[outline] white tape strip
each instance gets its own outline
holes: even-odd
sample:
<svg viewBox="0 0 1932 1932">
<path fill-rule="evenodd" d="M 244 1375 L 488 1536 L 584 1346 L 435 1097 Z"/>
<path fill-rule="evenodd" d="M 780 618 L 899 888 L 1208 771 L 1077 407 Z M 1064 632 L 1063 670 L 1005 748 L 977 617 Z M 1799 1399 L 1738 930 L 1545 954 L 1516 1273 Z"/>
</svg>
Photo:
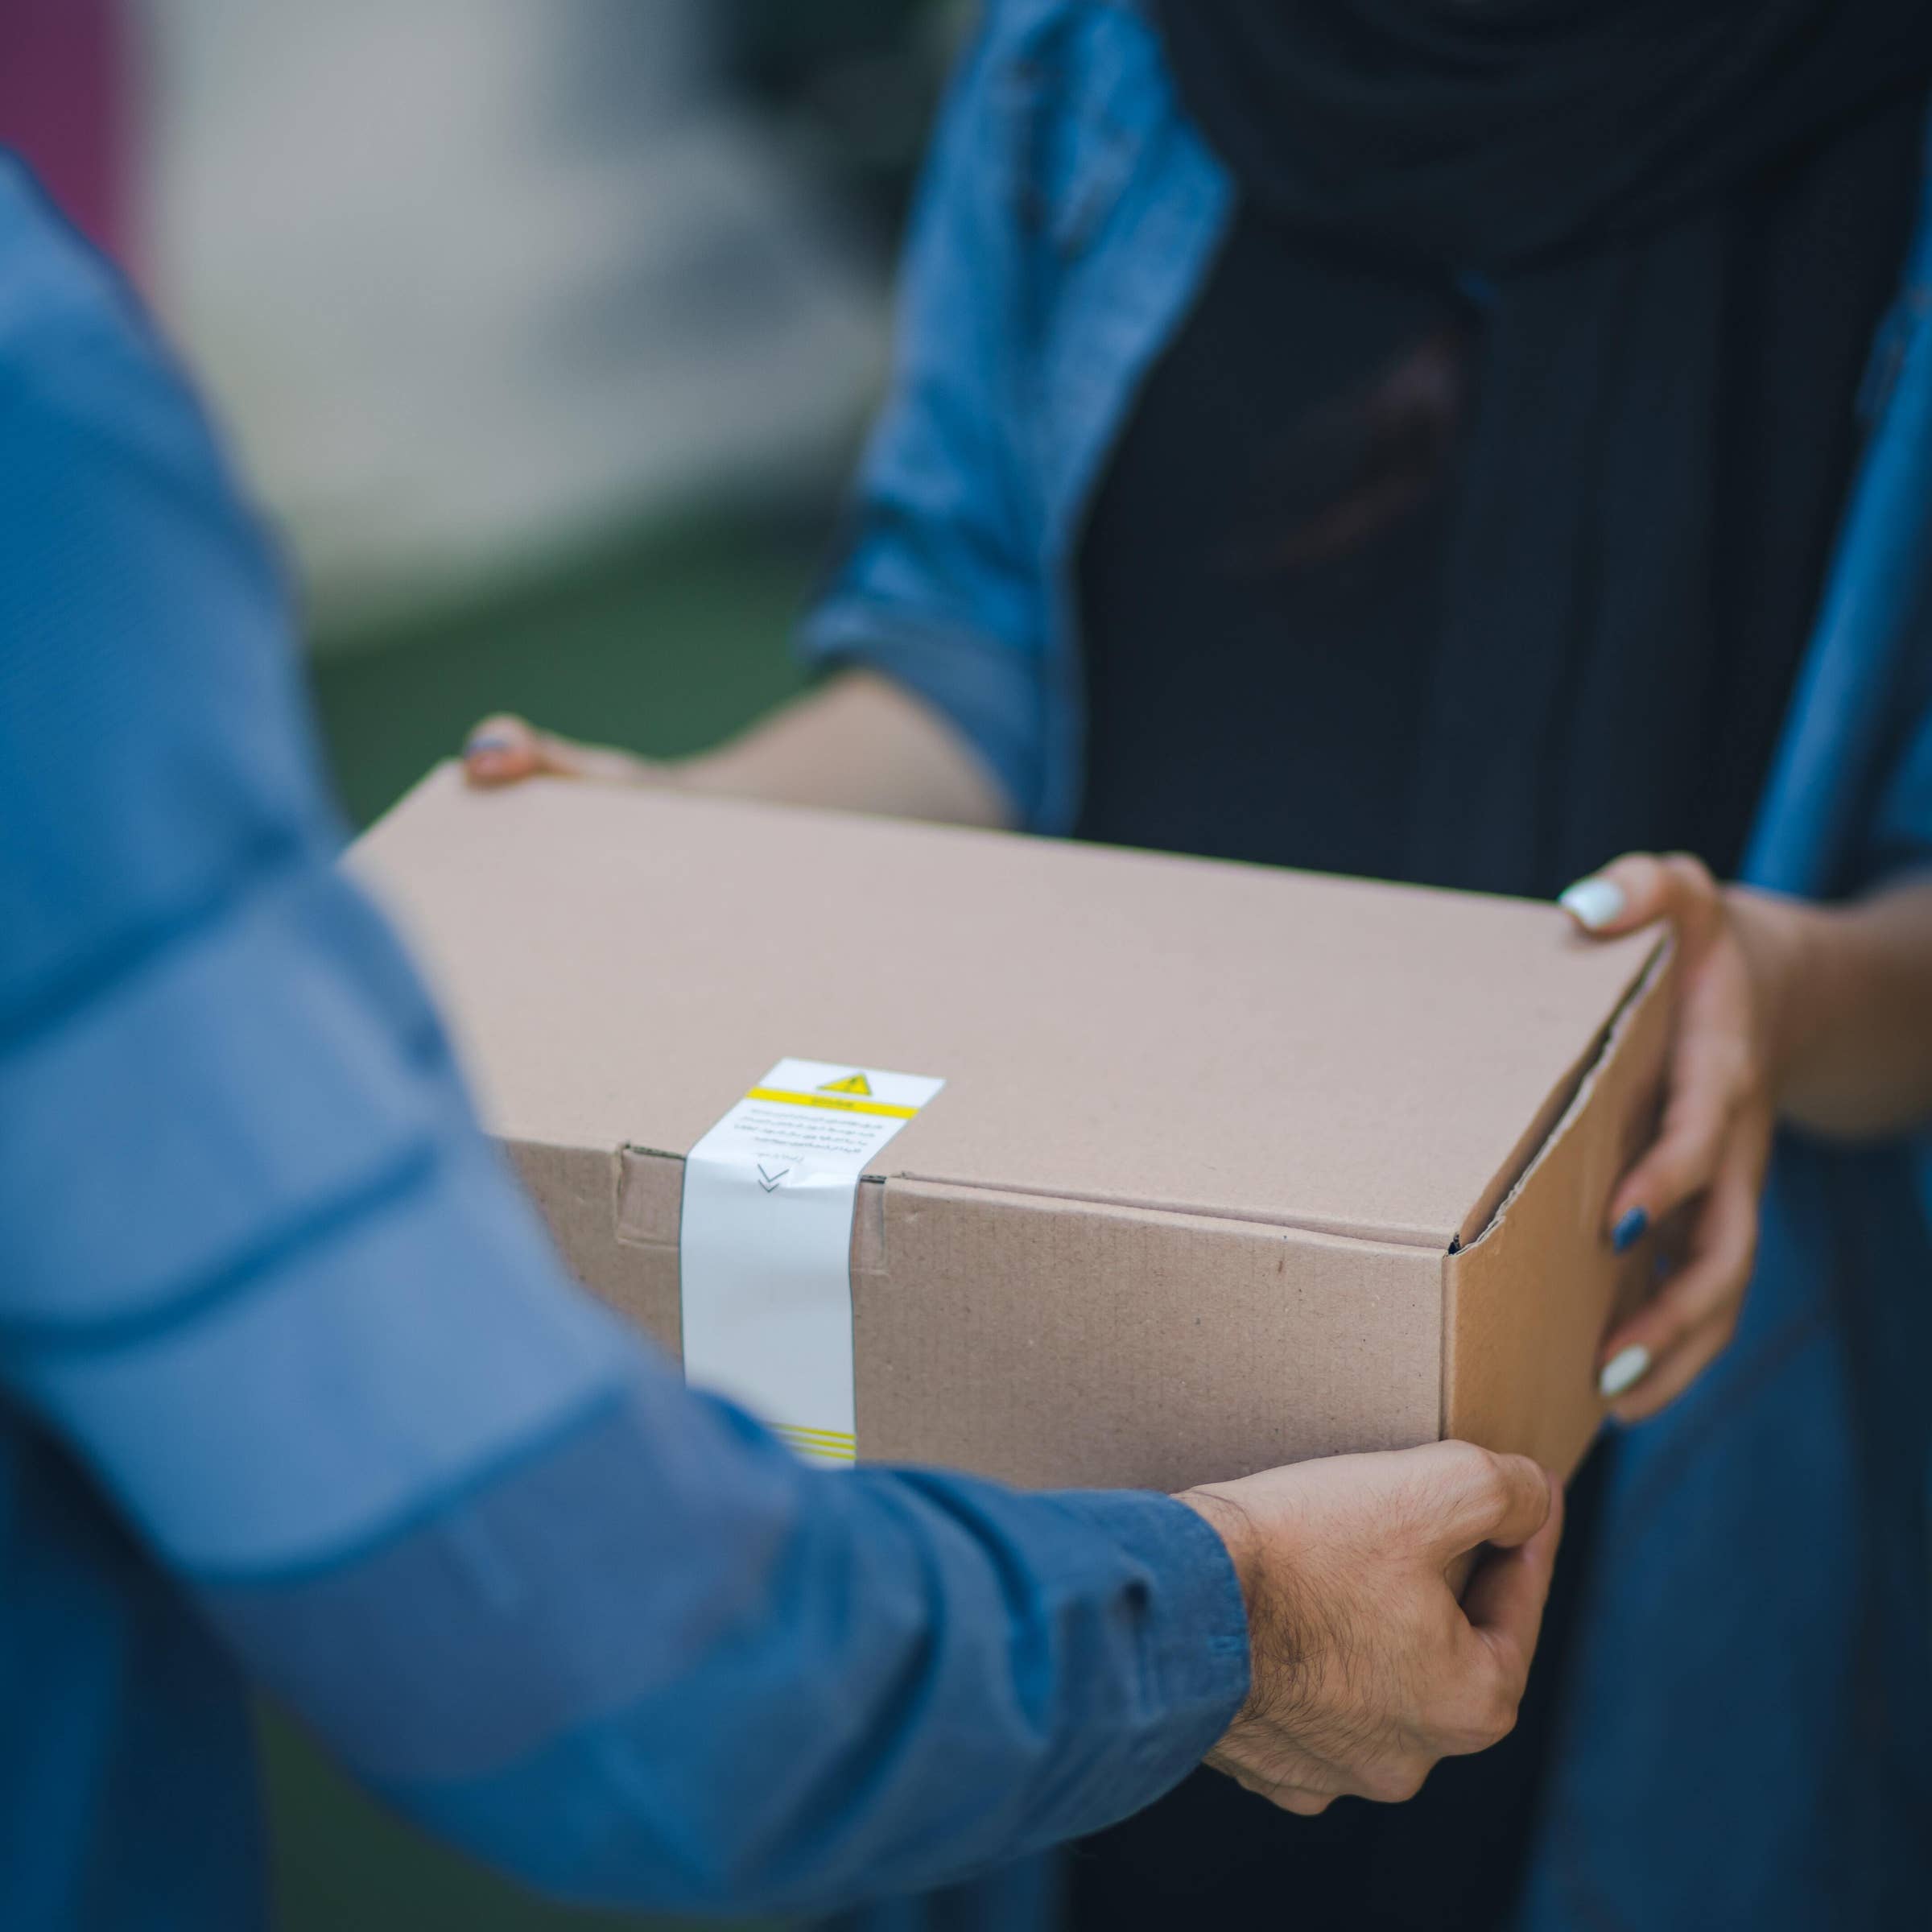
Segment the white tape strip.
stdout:
<svg viewBox="0 0 1932 1932">
<path fill-rule="evenodd" d="M 849 1258 L 857 1185 L 868 1163 L 945 1084 L 941 1080 L 787 1058 L 780 1062 L 692 1148 L 685 1162 L 679 1241 L 683 1361 L 688 1381 L 729 1396 L 758 1414 L 804 1455 L 848 1464 L 857 1453 Z"/>
</svg>

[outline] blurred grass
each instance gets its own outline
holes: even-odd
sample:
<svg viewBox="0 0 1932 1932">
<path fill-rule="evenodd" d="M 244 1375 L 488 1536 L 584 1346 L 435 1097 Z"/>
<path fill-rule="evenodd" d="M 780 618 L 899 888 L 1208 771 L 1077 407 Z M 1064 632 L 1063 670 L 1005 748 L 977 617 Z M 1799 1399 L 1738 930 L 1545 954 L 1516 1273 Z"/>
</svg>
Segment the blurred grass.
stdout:
<svg viewBox="0 0 1932 1932">
<path fill-rule="evenodd" d="M 357 825 L 369 823 L 438 759 L 454 753 L 469 726 L 489 710 L 511 709 L 564 733 L 671 756 L 707 745 L 791 693 L 799 682 L 786 654 L 786 634 L 815 578 L 821 532 L 722 523 L 638 537 L 502 600 L 382 633 L 324 640 L 313 663 L 313 690 L 341 796 Z M 572 1911 L 539 1904 L 422 1838 L 374 1806 L 284 1722 L 268 1713 L 262 1724 L 281 1932 L 589 1932 L 667 1922 Z"/>
<path fill-rule="evenodd" d="M 673 756 L 711 743 L 799 687 L 786 646 L 790 628 L 812 585 L 823 550 L 820 530 L 713 522 L 673 533 L 647 534 L 489 605 L 384 632 L 323 639 L 312 664 L 315 695 L 342 798 L 358 827 L 378 816 L 437 759 L 454 754 L 469 728 L 488 711 L 515 710 L 559 733 Z"/>
</svg>

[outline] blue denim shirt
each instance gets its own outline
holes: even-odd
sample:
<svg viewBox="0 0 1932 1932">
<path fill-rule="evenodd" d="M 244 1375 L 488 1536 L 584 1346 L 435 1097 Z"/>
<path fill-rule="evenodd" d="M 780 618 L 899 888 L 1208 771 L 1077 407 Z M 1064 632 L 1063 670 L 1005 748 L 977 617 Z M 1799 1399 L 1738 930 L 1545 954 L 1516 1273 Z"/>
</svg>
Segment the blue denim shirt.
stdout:
<svg viewBox="0 0 1932 1932">
<path fill-rule="evenodd" d="M 1922 1143 L 1837 1151 L 1791 1140 L 1781 1147 L 1767 1202 L 1760 1270 L 1736 1344 L 1686 1401 L 1617 1444 L 1596 1572 L 1520 1922 L 1524 1932 L 1815 1932 L 1824 1926 L 1922 1926 L 1932 1890 L 1926 1542 L 1932 1319 L 1931 1170 Z M 1231 213 L 1231 183 L 1179 108 L 1154 28 L 1134 0 L 997 0 L 955 83 L 908 254 L 896 380 L 864 464 L 846 558 L 803 634 L 809 661 L 866 663 L 924 696 L 966 734 L 1030 827 L 1066 830 L 1080 795 L 1083 720 L 1070 570 L 1084 505 L 1142 378 L 1198 293 Z M 1872 362 L 1868 449 L 1745 869 L 1761 886 L 1831 898 L 1932 860 L 1932 224 L 1926 225 Z M 989 1901 L 980 1923 L 1013 1927 L 1010 1904 Z"/>
<path fill-rule="evenodd" d="M 1153 1495 L 1025 1496 L 935 1473 L 809 1471 L 741 1413 L 701 1397 L 570 1282 L 473 1119 L 436 1020 L 384 923 L 335 869 L 341 836 L 311 745 L 284 588 L 195 407 L 124 289 L 0 157 L 0 1924 L 10 1932 L 242 1932 L 267 1915 L 242 1671 L 284 1699 L 361 1777 L 425 1826 L 535 1885 L 588 1902 L 752 1913 L 831 1909 L 880 1890 L 921 1888 L 1123 1814 L 1176 1781 L 1225 1727 L 1247 1683 L 1241 1597 L 1220 1542 L 1188 1509 Z"/>
</svg>

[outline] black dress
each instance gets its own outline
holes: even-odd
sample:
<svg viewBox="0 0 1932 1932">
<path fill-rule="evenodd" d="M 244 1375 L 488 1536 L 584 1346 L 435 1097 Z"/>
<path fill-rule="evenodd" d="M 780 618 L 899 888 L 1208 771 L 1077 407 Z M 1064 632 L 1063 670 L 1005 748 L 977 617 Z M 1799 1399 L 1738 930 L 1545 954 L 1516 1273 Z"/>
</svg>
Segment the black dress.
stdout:
<svg viewBox="0 0 1932 1932">
<path fill-rule="evenodd" d="M 1543 897 L 1623 849 L 1692 849 L 1724 876 L 1736 868 L 1805 638 L 1856 446 L 1855 399 L 1868 345 L 1897 274 L 1911 218 L 1917 110 L 1884 134 L 1893 192 L 1762 222 L 1763 245 L 1731 267 L 1743 321 L 1713 405 L 1723 412 L 1711 616 L 1651 700 L 1675 728 L 1576 759 L 1522 757 L 1505 776 L 1539 836 L 1496 851 L 1442 851 L 1422 773 L 1468 722 L 1431 702 L 1489 315 L 1480 287 L 1334 255 L 1242 211 L 1194 312 L 1151 374 L 1094 502 L 1078 559 L 1088 728 L 1081 836 L 1113 843 Z M 1502 1923 L 1516 1890 L 1543 1769 L 1554 1748 L 1565 1655 L 1591 1561 L 1602 1447 L 1577 1480 L 1545 1635 L 1517 1732 L 1488 1754 L 1443 1764 L 1416 1802 L 1395 1808 L 1344 1800 L 1317 1820 L 1285 1815 L 1207 1771 L 1146 1812 L 1075 1850 L 1071 1922 L 1096 1932 L 1222 1924 L 1476 1932 Z M 1783 301 L 1809 250 L 1835 279 L 1829 303 Z M 1573 770 L 1618 773 L 1579 815 L 1556 792 Z M 1818 192 L 1802 168 L 1755 190 L 1768 203 Z M 1563 648 L 1563 640 L 1496 638 L 1494 675 L 1508 678 L 1511 650 Z M 1573 716 L 1565 729 L 1587 740 L 1592 719 Z"/>
</svg>

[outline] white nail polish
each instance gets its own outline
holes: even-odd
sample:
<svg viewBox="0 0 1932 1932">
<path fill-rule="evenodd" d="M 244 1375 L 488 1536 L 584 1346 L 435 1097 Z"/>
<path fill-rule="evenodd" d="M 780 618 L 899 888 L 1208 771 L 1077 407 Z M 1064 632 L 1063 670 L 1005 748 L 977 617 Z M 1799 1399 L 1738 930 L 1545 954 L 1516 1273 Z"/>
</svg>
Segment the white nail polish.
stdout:
<svg viewBox="0 0 1932 1932">
<path fill-rule="evenodd" d="M 1647 1374 L 1652 1364 L 1651 1353 L 1645 1347 L 1633 1344 L 1620 1351 L 1604 1366 L 1600 1376 L 1599 1388 L 1603 1397 L 1612 1399 L 1624 1393 Z"/>
<path fill-rule="evenodd" d="M 1623 890 L 1608 877 L 1592 876 L 1573 884 L 1561 894 L 1558 902 L 1568 911 L 1587 929 L 1596 931 L 1617 917 L 1625 910 L 1626 900 Z"/>
</svg>

